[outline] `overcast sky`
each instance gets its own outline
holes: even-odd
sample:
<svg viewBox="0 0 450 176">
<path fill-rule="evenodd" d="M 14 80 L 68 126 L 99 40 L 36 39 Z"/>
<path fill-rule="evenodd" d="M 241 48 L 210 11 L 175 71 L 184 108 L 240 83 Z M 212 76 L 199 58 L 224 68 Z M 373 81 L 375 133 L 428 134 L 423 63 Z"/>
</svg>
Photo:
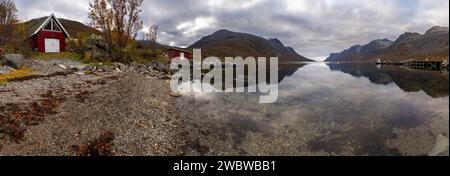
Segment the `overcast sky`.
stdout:
<svg viewBox="0 0 450 176">
<path fill-rule="evenodd" d="M 318 60 L 323 60 L 332 52 L 338 52 L 355 44 L 365 44 L 375 39 L 386 38 L 393 40 L 404 32 L 408 31 L 424 33 L 427 29 L 437 25 L 449 27 L 449 0 L 144 0 L 142 16 L 146 27 L 156 23 L 160 26 L 161 36 L 161 43 L 179 46 L 188 46 L 203 37 L 220 29 L 228 29 L 233 31 L 249 33 L 269 38 L 279 38 L 286 46 L 291 46 L 304 56 Z M 86 23 L 90 22 L 87 16 L 89 0 L 15 0 L 21 20 L 27 20 L 44 16 L 54 13 L 58 17 L 66 18 Z"/>
</svg>

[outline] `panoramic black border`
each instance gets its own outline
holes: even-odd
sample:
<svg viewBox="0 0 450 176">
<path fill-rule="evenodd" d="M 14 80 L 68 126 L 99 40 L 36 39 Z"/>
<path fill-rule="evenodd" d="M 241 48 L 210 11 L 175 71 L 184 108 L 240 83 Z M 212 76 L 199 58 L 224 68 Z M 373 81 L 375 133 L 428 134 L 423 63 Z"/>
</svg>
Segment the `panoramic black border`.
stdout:
<svg viewBox="0 0 450 176">
<path fill-rule="evenodd" d="M 331 175 L 341 174 L 346 175 L 350 174 L 361 175 L 389 175 L 396 173 L 403 175 L 408 174 L 418 174 L 422 173 L 426 175 L 439 174 L 447 171 L 448 157 L 340 157 L 208 157 L 184 157 L 167 157 L 0 157 L 0 167 L 4 171 L 9 170 L 13 173 L 24 173 L 28 172 L 34 175 L 38 173 L 62 175 L 91 175 L 95 174 L 104 175 L 108 174 L 121 175 L 152 175 L 183 176 L 208 175 L 241 176 L 251 175 L 266 176 L 303 175 L 309 176 L 312 175 Z M 185 162 L 201 162 L 214 163 L 218 161 L 275 161 L 277 166 L 275 171 L 223 171 L 209 170 L 203 174 L 198 172 L 184 171 L 173 171 L 173 164 L 182 160 Z"/>
</svg>

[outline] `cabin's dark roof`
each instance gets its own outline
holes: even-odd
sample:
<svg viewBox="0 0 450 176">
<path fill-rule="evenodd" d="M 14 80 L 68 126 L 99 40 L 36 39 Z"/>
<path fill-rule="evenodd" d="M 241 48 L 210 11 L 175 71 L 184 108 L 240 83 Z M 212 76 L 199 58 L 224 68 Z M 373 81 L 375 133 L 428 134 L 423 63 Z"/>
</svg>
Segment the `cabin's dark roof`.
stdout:
<svg viewBox="0 0 450 176">
<path fill-rule="evenodd" d="M 28 28 L 29 29 L 28 34 L 29 36 L 34 34 L 33 33 L 43 24 L 41 23 L 44 23 L 48 17 L 49 16 L 44 17 L 36 19 L 31 20 L 27 22 Z"/>
</svg>

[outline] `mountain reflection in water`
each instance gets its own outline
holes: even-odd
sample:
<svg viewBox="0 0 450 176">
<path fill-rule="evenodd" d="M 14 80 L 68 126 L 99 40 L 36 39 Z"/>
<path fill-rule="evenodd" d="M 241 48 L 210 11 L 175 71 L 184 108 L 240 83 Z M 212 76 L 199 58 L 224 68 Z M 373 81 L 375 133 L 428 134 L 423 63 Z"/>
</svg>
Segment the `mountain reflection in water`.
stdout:
<svg viewBox="0 0 450 176">
<path fill-rule="evenodd" d="M 378 67 L 374 64 L 366 63 L 358 63 L 336 64 L 330 63 L 328 65 L 332 71 L 339 71 L 350 74 L 356 77 L 365 77 L 369 79 L 372 83 L 385 85 L 389 84 L 394 83 L 400 88 L 406 92 L 412 92 L 423 91 L 429 95 L 435 98 L 443 97 L 448 96 L 449 92 L 449 77 L 448 72 L 431 71 L 421 70 L 416 70 L 405 67 L 393 66 L 384 66 Z"/>
<path fill-rule="evenodd" d="M 427 155 L 437 150 L 435 146 L 441 146 L 438 150 L 441 155 L 448 155 L 449 117 L 448 72 L 430 72 L 397 67 L 386 67 L 378 68 L 373 64 L 354 63 L 350 64 L 330 64 L 315 63 L 307 65 L 280 65 L 279 78 L 279 100 L 272 104 L 258 104 L 259 95 L 255 93 L 186 94 L 178 102 L 178 107 L 185 121 L 190 141 L 185 155 Z"/>
</svg>

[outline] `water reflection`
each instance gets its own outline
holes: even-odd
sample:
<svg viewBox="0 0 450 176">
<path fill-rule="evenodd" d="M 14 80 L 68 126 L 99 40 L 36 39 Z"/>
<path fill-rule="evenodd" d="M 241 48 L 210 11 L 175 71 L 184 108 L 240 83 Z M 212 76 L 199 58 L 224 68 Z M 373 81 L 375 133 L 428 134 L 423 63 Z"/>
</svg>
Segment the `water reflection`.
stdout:
<svg viewBox="0 0 450 176">
<path fill-rule="evenodd" d="M 280 64 L 279 67 L 278 75 L 279 79 L 279 82 L 281 82 L 286 78 L 291 76 L 301 68 L 308 64 Z"/>
<path fill-rule="evenodd" d="M 367 63 L 354 63 L 340 64 L 330 63 L 328 65 L 332 71 L 339 71 L 350 74 L 356 77 L 365 77 L 369 79 L 372 83 L 379 84 L 387 84 L 394 83 L 400 87 L 403 91 L 410 92 L 424 91 L 429 95 L 436 98 L 448 96 L 449 92 L 449 83 L 448 85 L 449 77 L 448 72 L 431 71 L 410 69 L 406 67 L 392 66 L 381 66 L 377 67 L 376 65 Z"/>
<path fill-rule="evenodd" d="M 392 67 L 379 69 L 373 65 L 341 65 L 312 64 L 308 65 L 280 67 L 280 96 L 275 104 L 258 104 L 258 96 L 253 93 L 233 93 L 192 95 L 186 95 L 177 102 L 182 115 L 185 119 L 191 141 L 185 155 L 426 155 L 438 146 L 446 146 L 443 155 L 448 155 L 449 112 L 448 81 L 448 74 L 437 72 L 425 72 Z"/>
</svg>

